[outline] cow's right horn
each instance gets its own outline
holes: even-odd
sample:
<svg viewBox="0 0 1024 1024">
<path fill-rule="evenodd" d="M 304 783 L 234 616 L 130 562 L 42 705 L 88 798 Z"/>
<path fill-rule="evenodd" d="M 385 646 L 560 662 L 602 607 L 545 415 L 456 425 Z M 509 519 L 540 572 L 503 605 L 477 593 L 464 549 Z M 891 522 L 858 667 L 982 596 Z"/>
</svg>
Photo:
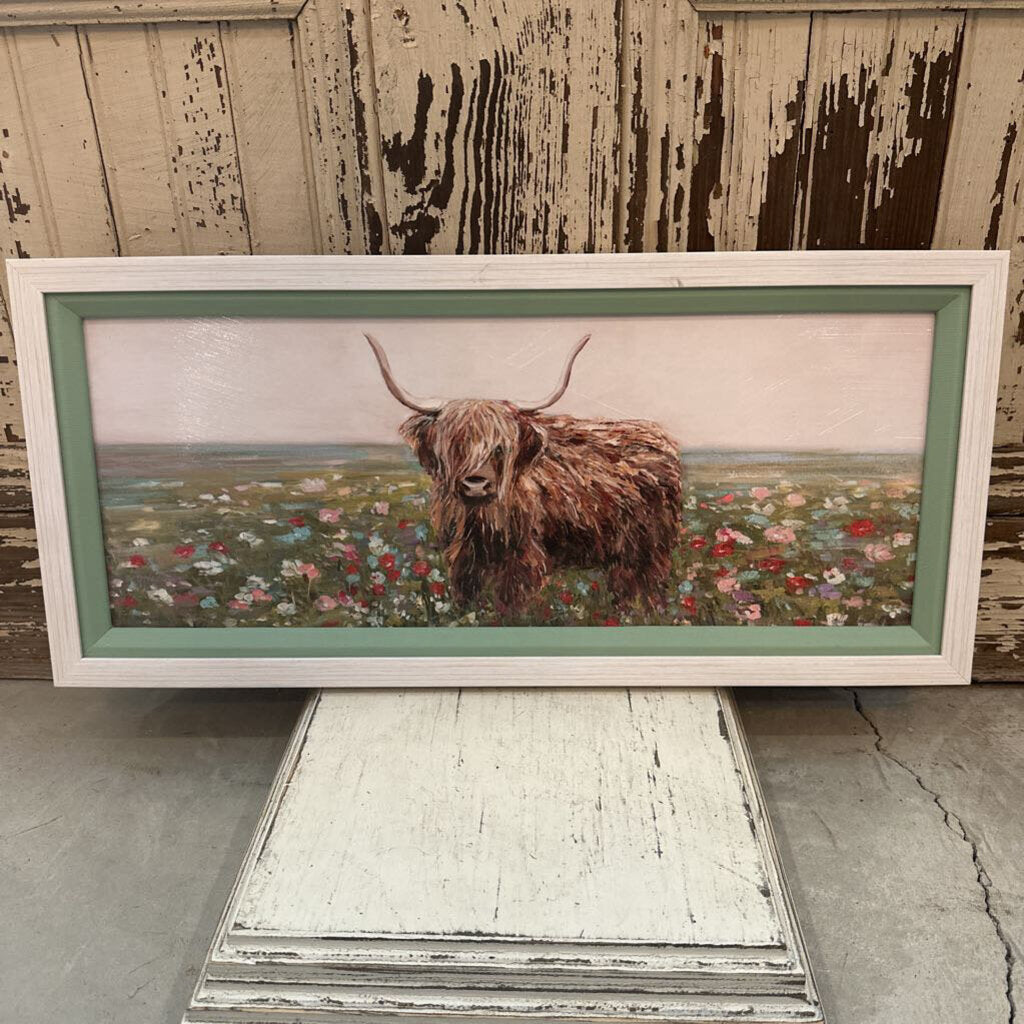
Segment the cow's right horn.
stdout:
<svg viewBox="0 0 1024 1024">
<path fill-rule="evenodd" d="M 363 333 L 369 343 L 379 365 L 383 379 L 388 390 L 401 404 L 414 411 L 428 415 L 437 413 L 444 403 L 437 400 L 419 400 L 415 399 L 399 386 L 394 377 L 386 354 L 378 341 L 368 333 Z"/>
</svg>

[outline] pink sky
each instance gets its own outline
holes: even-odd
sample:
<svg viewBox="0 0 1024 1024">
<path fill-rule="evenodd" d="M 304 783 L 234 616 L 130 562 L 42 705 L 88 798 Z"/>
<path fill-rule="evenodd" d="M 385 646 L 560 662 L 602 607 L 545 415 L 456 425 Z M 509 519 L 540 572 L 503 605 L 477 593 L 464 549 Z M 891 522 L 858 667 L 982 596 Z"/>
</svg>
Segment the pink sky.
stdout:
<svg viewBox="0 0 1024 1024">
<path fill-rule="evenodd" d="M 923 447 L 933 324 L 931 315 L 817 315 L 389 320 L 318 320 L 245 318 L 89 320 L 84 328 L 96 443 L 400 443 L 396 428 L 408 413 L 386 391 L 362 330 L 372 331 L 386 348 L 396 377 L 407 390 L 421 396 L 538 399 L 552 390 L 569 347 L 586 332 L 593 337 L 577 361 L 569 391 L 552 411 L 586 417 L 653 419 L 688 448 L 751 451 L 819 450 L 920 451 Z"/>
</svg>

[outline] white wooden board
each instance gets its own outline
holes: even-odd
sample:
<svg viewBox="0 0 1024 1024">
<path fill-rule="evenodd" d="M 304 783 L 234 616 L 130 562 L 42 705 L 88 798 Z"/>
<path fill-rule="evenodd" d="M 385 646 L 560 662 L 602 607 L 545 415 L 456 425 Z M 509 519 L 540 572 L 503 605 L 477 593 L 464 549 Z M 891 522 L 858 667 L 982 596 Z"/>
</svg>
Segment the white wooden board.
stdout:
<svg viewBox="0 0 1024 1024">
<path fill-rule="evenodd" d="M 676 689 L 320 691 L 300 721 L 212 948 L 186 1021 L 348 1021 L 368 1018 L 514 1020 L 818 1021 L 822 1019 L 756 784 L 730 700 L 722 691 Z"/>
</svg>

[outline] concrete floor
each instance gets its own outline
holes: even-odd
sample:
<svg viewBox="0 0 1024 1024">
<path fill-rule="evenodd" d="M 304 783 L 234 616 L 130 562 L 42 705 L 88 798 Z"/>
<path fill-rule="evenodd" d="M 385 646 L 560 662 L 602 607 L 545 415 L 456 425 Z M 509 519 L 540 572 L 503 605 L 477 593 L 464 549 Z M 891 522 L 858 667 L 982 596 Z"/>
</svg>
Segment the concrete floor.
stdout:
<svg viewBox="0 0 1024 1024">
<path fill-rule="evenodd" d="M 300 692 L 56 690 L 45 684 L 0 682 L 0 1024 L 176 1024 L 183 1009 L 303 696 Z M 1002 686 L 949 690 L 781 690 L 740 692 L 740 704 L 830 1024 L 1013 1024 L 1017 1006 L 1024 1007 L 1024 967 L 1015 959 L 1024 937 L 1024 688 Z"/>
</svg>

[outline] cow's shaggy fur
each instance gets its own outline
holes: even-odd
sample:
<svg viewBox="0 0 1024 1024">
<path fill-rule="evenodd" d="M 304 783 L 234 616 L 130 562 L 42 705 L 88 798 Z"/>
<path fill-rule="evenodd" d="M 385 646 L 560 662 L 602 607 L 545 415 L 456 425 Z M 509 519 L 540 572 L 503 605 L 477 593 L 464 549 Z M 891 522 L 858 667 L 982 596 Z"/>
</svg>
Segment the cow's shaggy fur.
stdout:
<svg viewBox="0 0 1024 1024">
<path fill-rule="evenodd" d="M 681 524 L 681 471 L 678 445 L 655 423 L 636 420 L 605 421 L 523 412 L 510 403 L 485 400 L 450 401 L 437 412 L 411 416 L 400 430 L 432 480 L 431 512 L 434 528 L 444 547 L 452 597 L 458 606 L 468 606 L 487 582 L 493 582 L 499 609 L 509 614 L 522 611 L 554 570 L 571 567 L 604 570 L 612 594 L 621 605 L 641 597 L 650 607 L 661 607 Z M 460 482 L 486 465 L 494 477 L 494 490 L 488 499 L 467 498 Z"/>
</svg>

